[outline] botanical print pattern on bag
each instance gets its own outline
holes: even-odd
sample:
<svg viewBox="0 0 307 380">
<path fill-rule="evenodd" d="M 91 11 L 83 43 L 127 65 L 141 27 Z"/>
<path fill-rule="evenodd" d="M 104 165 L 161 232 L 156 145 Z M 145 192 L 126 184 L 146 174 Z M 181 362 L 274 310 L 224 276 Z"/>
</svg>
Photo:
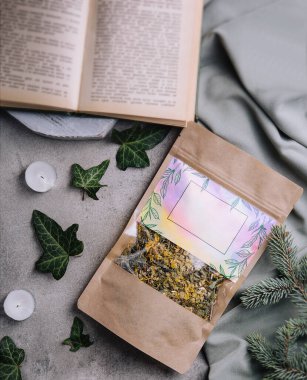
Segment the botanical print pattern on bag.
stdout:
<svg viewBox="0 0 307 380">
<path fill-rule="evenodd" d="M 260 210 L 178 159 L 173 158 L 143 208 L 137 220 L 136 226 L 137 232 L 135 241 L 127 246 L 115 262 L 124 269 L 188 310 L 207 320 L 211 319 L 219 288 L 226 279 L 236 281 L 266 238 L 272 227 L 276 222 Z"/>
<path fill-rule="evenodd" d="M 276 221 L 245 200 L 239 197 L 211 179 L 191 167 L 177 158 L 173 158 L 155 188 L 144 207 L 138 220 L 150 229 L 174 243 L 213 268 L 227 278 L 235 282 L 247 266 L 249 262 L 266 238 Z"/>
</svg>

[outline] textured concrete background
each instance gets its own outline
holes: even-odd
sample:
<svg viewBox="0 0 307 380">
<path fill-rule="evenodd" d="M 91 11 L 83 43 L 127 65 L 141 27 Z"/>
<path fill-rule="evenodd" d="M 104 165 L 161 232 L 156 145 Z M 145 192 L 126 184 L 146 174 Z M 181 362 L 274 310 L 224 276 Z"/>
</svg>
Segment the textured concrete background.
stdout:
<svg viewBox="0 0 307 380">
<path fill-rule="evenodd" d="M 1 305 L 8 292 L 14 289 L 27 289 L 34 294 L 36 301 L 36 309 L 31 318 L 22 322 L 16 322 L 6 317 L 1 306 L 0 322 L 1 338 L 5 335 L 10 335 L 17 345 L 25 349 L 26 358 L 22 366 L 23 380 L 54 380 L 181 379 L 203 379 L 207 367 L 201 353 L 189 372 L 184 375 L 177 374 L 126 343 L 93 320 L 77 310 L 76 300 L 101 262 L 121 233 L 130 216 L 178 134 L 179 130 L 174 128 L 162 143 L 149 152 L 151 167 L 144 169 L 128 169 L 125 173 L 116 168 L 115 156 L 118 146 L 110 142 L 109 138 L 100 141 L 78 142 L 53 140 L 38 136 L 29 131 L 19 123 L 2 112 L 0 116 L 0 157 L 1 161 L 0 216 L 1 249 L 0 264 L 0 295 Z M 83 255 L 79 258 L 71 258 L 66 274 L 60 281 L 54 280 L 51 275 L 38 272 L 34 269 L 34 264 L 41 254 L 41 249 L 35 238 L 30 222 L 33 209 L 38 209 L 53 218 L 65 229 L 73 223 L 79 223 L 78 238 L 84 241 L 85 247 Z M 69 186 L 71 165 L 76 162 L 86 168 L 95 165 L 106 159 L 112 160 L 102 182 L 107 186 L 98 192 L 99 202 L 88 198 L 82 203 L 80 192 Z M 24 182 L 24 171 L 31 161 L 44 160 L 56 167 L 58 178 L 56 185 L 50 192 L 40 194 L 29 190 Z M 94 338 L 95 342 L 90 348 L 82 349 L 75 353 L 71 353 L 68 346 L 61 345 L 62 340 L 68 337 L 73 319 L 76 314 L 84 321 L 87 332 Z"/>
</svg>

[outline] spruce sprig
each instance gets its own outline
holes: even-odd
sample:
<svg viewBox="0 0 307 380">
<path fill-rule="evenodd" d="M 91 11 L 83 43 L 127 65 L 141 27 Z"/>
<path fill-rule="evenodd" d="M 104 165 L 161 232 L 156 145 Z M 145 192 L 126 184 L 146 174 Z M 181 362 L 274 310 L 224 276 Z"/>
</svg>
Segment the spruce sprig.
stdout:
<svg viewBox="0 0 307 380">
<path fill-rule="evenodd" d="M 283 226 L 273 226 L 270 238 L 268 245 L 268 249 L 273 263 L 277 270 L 279 277 L 266 279 L 248 288 L 243 294 L 241 301 L 246 308 L 253 308 L 265 305 L 273 304 L 278 302 L 282 299 L 290 296 L 293 301 L 306 310 L 307 296 L 306 282 L 307 276 L 307 255 L 299 261 L 296 259 L 297 247 L 293 245 L 293 239 Z"/>
<path fill-rule="evenodd" d="M 274 344 L 270 344 L 265 337 L 258 333 L 251 333 L 246 339 L 249 344 L 249 350 L 252 356 L 268 371 L 265 377 L 268 380 L 278 379 L 285 380 L 305 380 L 307 377 L 307 347 L 306 345 L 299 349 L 298 350 L 296 342 L 298 338 L 306 336 L 307 332 L 307 322 L 300 318 L 296 319 L 290 319 L 282 326 L 277 329 Z"/>
<path fill-rule="evenodd" d="M 248 288 L 243 294 L 241 301 L 245 307 L 250 308 L 277 303 L 282 299 L 289 297 L 297 306 L 297 317 L 289 319 L 280 327 L 276 330 L 274 343 L 267 342 L 267 339 L 258 333 L 253 333 L 246 338 L 249 344 L 248 348 L 251 354 L 267 371 L 266 375 L 263 379 L 270 380 L 276 379 L 289 380 L 303 380 L 307 379 L 307 345 L 306 341 L 307 332 L 307 255 L 298 261 L 296 254 L 297 250 L 293 243 L 293 239 L 290 233 L 286 231 L 285 227 L 279 226 L 274 226 L 271 232 L 271 236 L 268 245 L 268 249 L 273 263 L 277 270 L 279 277 L 267 279 Z M 305 340 L 304 346 L 299 340 L 301 338 Z"/>
</svg>

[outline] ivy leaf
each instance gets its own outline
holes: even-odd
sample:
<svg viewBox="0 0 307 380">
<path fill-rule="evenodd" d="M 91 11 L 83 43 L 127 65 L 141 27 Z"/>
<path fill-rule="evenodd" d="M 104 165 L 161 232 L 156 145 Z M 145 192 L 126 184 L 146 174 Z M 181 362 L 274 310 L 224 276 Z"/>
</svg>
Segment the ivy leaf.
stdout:
<svg viewBox="0 0 307 380">
<path fill-rule="evenodd" d="M 143 168 L 149 166 L 150 163 L 146 151 L 151 149 L 161 142 L 165 138 L 169 131 L 169 128 L 158 126 L 147 126 L 143 123 L 136 123 L 132 128 L 121 131 L 114 129 L 112 132 L 112 141 L 120 145 L 121 145 L 116 155 L 118 169 L 125 170 L 129 167 Z"/>
<path fill-rule="evenodd" d="M 61 343 L 64 345 L 69 345 L 71 350 L 69 351 L 74 352 L 78 351 L 81 347 L 88 347 L 92 345 L 93 343 L 90 339 L 89 335 L 87 334 L 83 334 L 83 329 L 84 325 L 82 321 L 77 317 L 75 317 L 71 329 L 70 337 L 66 339 Z"/>
<path fill-rule="evenodd" d="M 25 357 L 25 353 L 23 349 L 17 348 L 15 344 L 11 338 L 6 336 L 1 339 L 0 344 L 0 380 L 20 380 L 22 379 L 21 375 L 20 366 L 23 361 Z"/>
<path fill-rule="evenodd" d="M 99 182 L 106 171 L 109 165 L 110 160 L 105 160 L 100 164 L 96 166 L 90 168 L 86 170 L 82 168 L 79 164 L 72 164 L 72 180 L 71 185 L 77 188 L 82 189 L 83 193 L 82 199 L 84 200 L 84 192 L 86 192 L 89 197 L 95 200 L 98 200 L 96 193 L 102 187 L 108 186 L 106 185 L 101 185 Z"/>
<path fill-rule="evenodd" d="M 43 250 L 43 253 L 39 260 L 35 264 L 37 270 L 44 272 L 51 272 L 54 278 L 58 281 L 65 273 L 69 260 L 69 256 L 75 256 L 81 254 L 84 247 L 83 242 L 78 240 L 76 236 L 78 229 L 78 224 L 73 224 L 65 231 L 52 219 L 43 213 L 37 210 L 34 210 L 32 216 L 32 223 L 41 246 Z"/>
</svg>

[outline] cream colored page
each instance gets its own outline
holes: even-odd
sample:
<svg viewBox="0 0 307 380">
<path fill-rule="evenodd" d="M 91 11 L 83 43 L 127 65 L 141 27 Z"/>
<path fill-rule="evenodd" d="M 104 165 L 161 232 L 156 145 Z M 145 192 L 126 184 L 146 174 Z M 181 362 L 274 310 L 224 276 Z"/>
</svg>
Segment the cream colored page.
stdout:
<svg viewBox="0 0 307 380">
<path fill-rule="evenodd" d="M 0 26 L 1 40 L 1 64 L 0 76 L 1 88 L 0 97 L 2 102 L 25 103 L 55 107 L 77 109 L 81 77 L 81 72 L 87 20 L 88 6 L 88 0 L 45 0 L 41 1 L 33 0 L 1 0 L 0 4 L 1 20 Z"/>
<path fill-rule="evenodd" d="M 100 112 L 168 119 L 185 120 L 187 116 L 189 84 L 191 65 L 198 62 L 192 62 L 193 41 L 195 37 L 195 20 L 201 17 L 196 11 L 199 0 L 97 0 L 96 25 L 92 25 L 93 30 L 89 33 L 86 48 L 87 56 L 84 67 L 79 108 L 84 111 Z"/>
</svg>

